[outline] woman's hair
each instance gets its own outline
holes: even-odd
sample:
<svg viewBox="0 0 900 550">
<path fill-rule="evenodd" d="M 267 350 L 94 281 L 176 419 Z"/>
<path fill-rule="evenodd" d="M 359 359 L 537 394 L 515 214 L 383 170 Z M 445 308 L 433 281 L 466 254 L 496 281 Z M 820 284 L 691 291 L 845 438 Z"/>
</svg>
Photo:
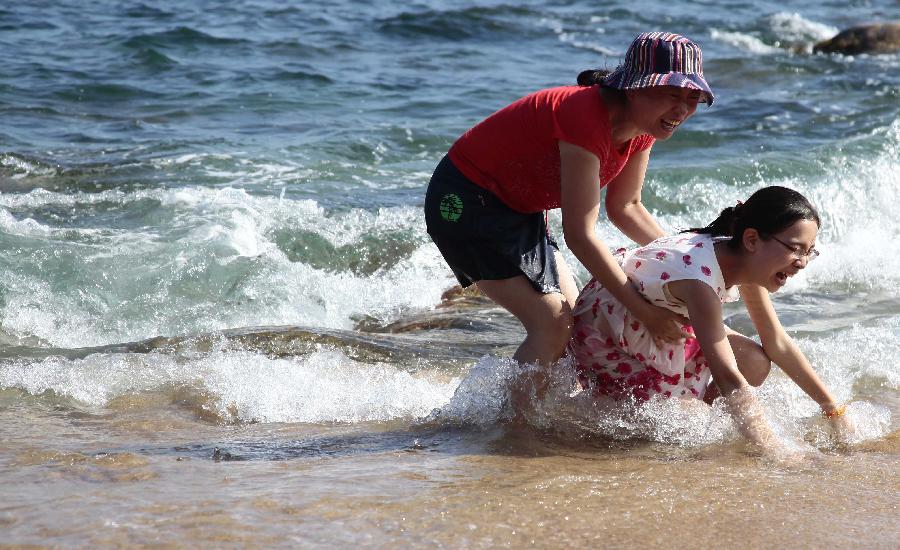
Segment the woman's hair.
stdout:
<svg viewBox="0 0 900 550">
<path fill-rule="evenodd" d="M 602 69 L 589 69 L 579 73 L 577 79 L 577 84 L 581 86 L 591 86 L 597 84 L 602 84 L 606 76 L 610 74 L 610 71 Z"/>
<path fill-rule="evenodd" d="M 716 236 L 730 236 L 731 240 L 727 242 L 728 247 L 737 251 L 741 248 L 744 230 L 750 228 L 756 229 L 765 239 L 783 230 L 801 220 L 810 220 L 821 226 L 819 214 L 809 201 L 797 191 L 782 186 L 769 186 L 758 190 L 750 196 L 747 201 L 724 209 L 714 221 L 705 227 L 689 229 L 685 231 Z"/>
</svg>

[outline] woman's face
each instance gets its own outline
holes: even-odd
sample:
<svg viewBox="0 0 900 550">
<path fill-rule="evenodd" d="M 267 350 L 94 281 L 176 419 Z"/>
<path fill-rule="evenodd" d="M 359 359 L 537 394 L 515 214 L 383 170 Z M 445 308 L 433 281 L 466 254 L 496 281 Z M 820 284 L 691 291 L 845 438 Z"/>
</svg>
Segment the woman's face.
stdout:
<svg viewBox="0 0 900 550">
<path fill-rule="evenodd" d="M 801 220 L 776 234 L 769 236 L 765 236 L 756 242 L 753 253 L 749 256 L 753 281 L 771 292 L 779 290 L 786 284 L 788 279 L 796 274 L 807 266 L 810 259 L 815 254 L 814 249 L 818 226 L 814 220 Z"/>
<path fill-rule="evenodd" d="M 632 119 L 643 132 L 651 135 L 658 140 L 665 140 L 672 136 L 675 130 L 696 111 L 698 103 L 704 99 L 704 93 L 693 89 L 670 86 L 657 86 L 626 91 L 629 102 L 629 112 Z"/>
</svg>

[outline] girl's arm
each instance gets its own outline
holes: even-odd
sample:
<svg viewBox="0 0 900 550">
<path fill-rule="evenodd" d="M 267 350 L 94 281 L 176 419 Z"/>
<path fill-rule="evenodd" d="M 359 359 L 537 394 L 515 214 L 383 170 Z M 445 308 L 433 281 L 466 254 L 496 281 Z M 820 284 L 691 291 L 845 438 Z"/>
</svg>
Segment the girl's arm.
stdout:
<svg viewBox="0 0 900 550">
<path fill-rule="evenodd" d="M 728 339 L 723 320 L 722 306 L 719 298 L 713 289 L 700 281 L 692 280 L 673 281 L 667 285 L 670 293 L 686 304 L 696 337 L 707 360 L 714 381 L 725 398 L 727 407 L 742 434 L 750 440 L 769 451 L 783 451 L 783 446 L 774 433 L 763 415 L 761 407 L 750 389 L 750 385 L 738 369 L 736 359 Z"/>
<path fill-rule="evenodd" d="M 665 341 L 677 341 L 689 336 L 680 327 L 681 318 L 669 310 L 655 306 L 646 301 L 629 281 L 603 241 L 597 236 L 595 228 L 598 219 L 601 190 L 598 181 L 600 163 L 597 157 L 581 147 L 560 140 L 559 145 L 561 164 L 561 206 L 564 235 L 567 245 L 592 276 L 613 294 L 636 317 L 644 323 L 652 335 Z M 630 183 L 640 187 L 641 181 Z"/>
<path fill-rule="evenodd" d="M 764 350 L 768 357 L 784 371 L 796 384 L 820 406 L 826 415 L 835 415 L 838 409 L 835 399 L 813 369 L 806 358 L 781 325 L 773 306 L 767 290 L 757 285 L 741 285 L 740 292 L 751 319 L 759 335 Z"/>
</svg>

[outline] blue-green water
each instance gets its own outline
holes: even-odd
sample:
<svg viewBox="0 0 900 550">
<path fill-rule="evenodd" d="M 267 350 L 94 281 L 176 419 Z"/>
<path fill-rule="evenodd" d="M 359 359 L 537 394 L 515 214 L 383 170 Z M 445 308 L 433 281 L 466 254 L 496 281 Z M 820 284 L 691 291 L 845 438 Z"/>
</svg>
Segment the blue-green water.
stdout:
<svg viewBox="0 0 900 550">
<path fill-rule="evenodd" d="M 775 298 L 784 322 L 841 400 L 853 402 L 866 429 L 863 445 L 885 441 L 895 461 L 900 378 L 900 256 L 893 251 L 900 235 L 900 55 L 812 55 L 812 44 L 860 21 L 896 19 L 900 14 L 893 0 L 842 2 L 575 2 L 425 1 L 192 2 L 34 2 L 0 6 L 0 291 L 0 414 L 7 451 L 33 439 L 76 452 L 141 447 L 144 436 L 87 436 L 51 411 L 116 419 L 123 399 L 166 432 L 166 406 L 186 407 L 197 431 L 283 423 L 325 430 L 334 423 L 410 426 L 436 408 L 491 425 L 497 403 L 489 389 L 471 378 L 473 397 L 447 405 L 461 380 L 483 352 L 509 353 L 521 336 L 515 323 L 483 305 L 448 316 L 456 331 L 431 330 L 385 335 L 392 325 L 431 312 L 453 280 L 425 232 L 421 208 L 430 172 L 459 134 L 495 110 L 536 89 L 570 83 L 586 67 L 615 67 L 634 35 L 647 30 L 679 31 L 703 45 L 706 77 L 718 95 L 714 108 L 702 109 L 668 141 L 655 145 L 644 191 L 644 201 L 668 230 L 697 225 L 764 184 L 783 184 L 803 190 L 822 210 L 821 257 Z M 768 404 L 782 407 L 801 441 L 815 406 L 778 375 L 763 390 Z M 311 335 L 284 343 L 269 331 L 245 340 L 215 335 L 228 328 L 251 335 L 280 324 L 304 328 Z M 674 430 L 642 434 L 658 441 L 704 446 L 710 439 Z M 602 219 L 597 230 L 612 247 L 628 244 Z M 44 540 L 12 519 L 21 542 Z M 735 308 L 730 324 L 748 330 L 747 320 Z M 132 344 L 163 336 L 161 349 Z M 80 433 L 77 443 L 67 442 L 68 429 Z M 0 469 L 16 463 L 7 452 Z"/>
</svg>

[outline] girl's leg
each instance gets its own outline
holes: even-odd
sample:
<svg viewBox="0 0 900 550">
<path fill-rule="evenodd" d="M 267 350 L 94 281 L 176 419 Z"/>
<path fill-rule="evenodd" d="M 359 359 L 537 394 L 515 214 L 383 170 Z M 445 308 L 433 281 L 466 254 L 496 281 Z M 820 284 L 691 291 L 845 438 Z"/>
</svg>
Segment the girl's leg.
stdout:
<svg viewBox="0 0 900 550">
<path fill-rule="evenodd" d="M 738 369 L 751 386 L 758 387 L 764 382 L 771 369 L 771 362 L 761 346 L 753 340 L 727 328 L 728 338 L 737 362 Z M 720 394 L 715 383 L 711 382 L 704 396 L 704 401 L 710 403 Z"/>
</svg>

